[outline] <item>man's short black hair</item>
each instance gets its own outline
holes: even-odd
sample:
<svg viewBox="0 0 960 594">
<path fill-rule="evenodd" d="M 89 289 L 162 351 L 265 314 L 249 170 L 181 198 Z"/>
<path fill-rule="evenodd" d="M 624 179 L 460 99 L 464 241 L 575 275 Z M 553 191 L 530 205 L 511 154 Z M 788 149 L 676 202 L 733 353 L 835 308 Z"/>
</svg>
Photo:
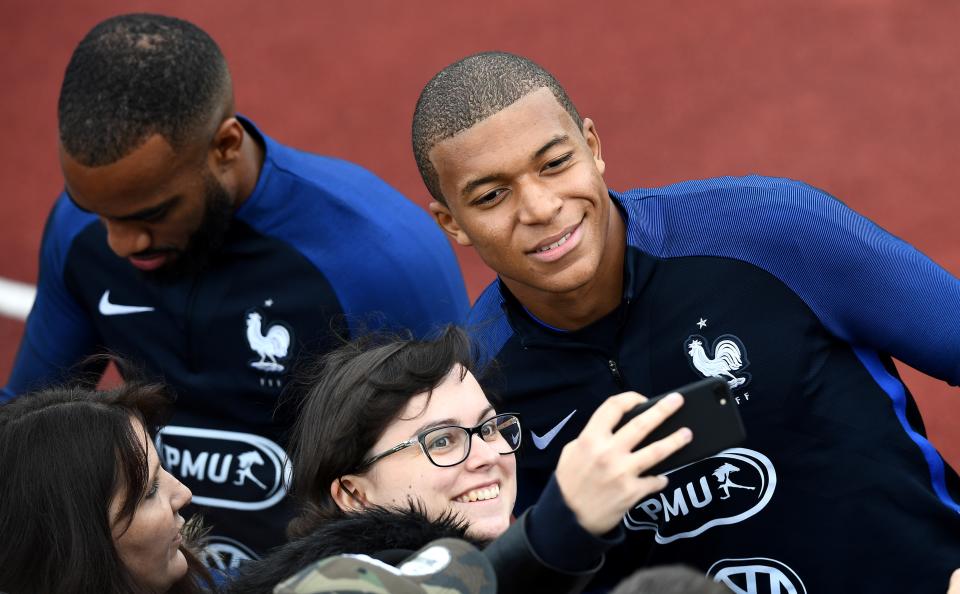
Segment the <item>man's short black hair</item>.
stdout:
<svg viewBox="0 0 960 594">
<path fill-rule="evenodd" d="M 154 134 L 160 134 L 175 148 L 179 148 L 197 132 L 232 94 L 230 79 L 225 59 L 216 43 L 203 30 L 188 22 L 171 17 L 151 14 L 127 14 L 107 19 L 94 27 L 77 46 L 66 69 L 58 105 L 60 140 L 68 155 L 87 166 L 98 166 L 112 163 L 127 155 Z"/>
<path fill-rule="evenodd" d="M 429 153 L 436 144 L 503 110 L 531 92 L 546 87 L 581 129 L 582 121 L 576 108 L 559 82 L 547 71 L 527 58 L 504 52 L 483 52 L 462 59 L 444 68 L 426 84 L 418 100 L 413 118 L 412 135 L 414 155 L 423 180 L 434 199 L 445 204 L 439 185 L 438 175 L 429 158 Z"/>
</svg>

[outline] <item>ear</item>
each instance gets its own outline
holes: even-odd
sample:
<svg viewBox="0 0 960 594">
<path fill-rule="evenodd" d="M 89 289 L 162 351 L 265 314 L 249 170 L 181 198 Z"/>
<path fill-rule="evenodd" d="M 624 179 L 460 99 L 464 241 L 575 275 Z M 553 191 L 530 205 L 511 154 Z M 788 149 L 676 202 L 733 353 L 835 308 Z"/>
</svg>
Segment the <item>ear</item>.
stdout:
<svg viewBox="0 0 960 594">
<path fill-rule="evenodd" d="M 434 201 L 429 204 L 428 208 L 435 218 L 439 226 L 457 243 L 462 246 L 472 246 L 472 242 L 456 220 L 450 210 L 448 206 L 436 201 Z"/>
<path fill-rule="evenodd" d="M 341 510 L 347 513 L 359 511 L 370 505 L 364 493 L 362 478 L 355 475 L 346 475 L 332 481 L 330 489 L 331 496 L 334 501 Z"/>
<path fill-rule="evenodd" d="M 584 118 L 582 133 L 593 155 L 598 170 L 602 176 L 605 171 L 605 164 L 602 158 L 601 143 L 594 122 L 589 118 Z"/>
<path fill-rule="evenodd" d="M 218 169 L 235 163 L 239 158 L 242 145 L 245 140 L 249 142 L 251 139 L 246 138 L 246 133 L 242 125 L 236 117 L 229 117 L 220 124 L 214 136 L 210 146 L 211 156 Z"/>
</svg>

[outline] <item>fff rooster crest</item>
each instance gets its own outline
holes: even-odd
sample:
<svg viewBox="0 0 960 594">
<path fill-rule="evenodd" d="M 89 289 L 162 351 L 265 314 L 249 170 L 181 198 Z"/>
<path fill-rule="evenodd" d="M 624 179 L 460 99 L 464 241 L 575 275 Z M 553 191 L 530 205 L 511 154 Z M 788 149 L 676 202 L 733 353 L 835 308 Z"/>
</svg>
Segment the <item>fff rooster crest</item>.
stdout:
<svg viewBox="0 0 960 594">
<path fill-rule="evenodd" d="M 264 333 L 263 326 L 263 316 L 259 311 L 253 310 L 247 313 L 246 324 L 246 337 L 251 349 L 259 355 L 259 359 L 249 362 L 250 366 L 261 371 L 278 373 L 285 371 L 285 366 L 278 361 L 288 358 L 292 334 L 289 328 L 281 322 L 275 322 L 269 325 Z"/>
<path fill-rule="evenodd" d="M 691 366 L 705 377 L 716 377 L 726 380 L 731 390 L 740 388 L 749 383 L 751 375 L 741 371 L 749 366 L 745 348 L 739 338 L 730 334 L 724 334 L 717 338 L 711 346 L 709 353 L 706 347 L 707 341 L 703 336 L 695 335 L 688 337 L 684 344 L 684 348 Z"/>
</svg>

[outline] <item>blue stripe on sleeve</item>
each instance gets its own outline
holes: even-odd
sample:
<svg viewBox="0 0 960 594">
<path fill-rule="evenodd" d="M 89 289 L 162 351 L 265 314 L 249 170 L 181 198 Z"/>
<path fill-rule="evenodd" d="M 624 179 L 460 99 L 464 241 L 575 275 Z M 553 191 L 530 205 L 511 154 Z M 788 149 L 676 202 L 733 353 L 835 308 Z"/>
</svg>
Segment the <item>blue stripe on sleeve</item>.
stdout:
<svg viewBox="0 0 960 594">
<path fill-rule="evenodd" d="M 926 438 L 915 431 L 910 425 L 906 417 L 906 407 L 907 399 L 904 386 L 899 380 L 887 372 L 876 352 L 864 349 L 855 348 L 854 352 L 874 379 L 885 393 L 890 397 L 897 419 L 910 439 L 919 447 L 930 471 L 931 481 L 935 493 L 943 504 L 960 514 L 960 506 L 952 498 L 946 488 L 944 462 L 934 447 Z"/>
</svg>

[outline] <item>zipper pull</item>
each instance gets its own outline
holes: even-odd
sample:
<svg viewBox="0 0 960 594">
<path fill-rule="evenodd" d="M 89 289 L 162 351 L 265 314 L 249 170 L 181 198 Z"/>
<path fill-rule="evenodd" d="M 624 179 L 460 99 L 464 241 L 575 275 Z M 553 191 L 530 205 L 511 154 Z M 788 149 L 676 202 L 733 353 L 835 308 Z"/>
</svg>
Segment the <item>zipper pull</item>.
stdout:
<svg viewBox="0 0 960 594">
<path fill-rule="evenodd" d="M 621 388 L 623 384 L 622 379 L 619 368 L 616 362 L 612 359 L 608 361 L 608 366 L 615 380 Z"/>
</svg>

